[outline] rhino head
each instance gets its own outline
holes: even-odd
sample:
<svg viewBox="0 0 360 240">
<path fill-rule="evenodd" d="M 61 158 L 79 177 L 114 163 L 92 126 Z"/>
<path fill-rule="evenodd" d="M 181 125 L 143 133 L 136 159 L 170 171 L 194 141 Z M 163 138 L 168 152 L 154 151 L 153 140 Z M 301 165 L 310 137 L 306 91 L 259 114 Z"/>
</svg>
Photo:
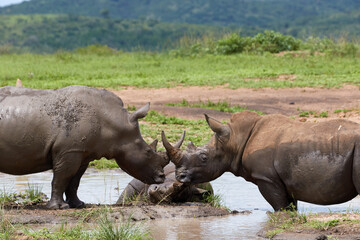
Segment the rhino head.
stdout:
<svg viewBox="0 0 360 240">
<path fill-rule="evenodd" d="M 162 183 L 165 179 L 165 175 L 163 169 L 169 162 L 169 159 L 163 155 L 157 153 L 156 148 L 157 140 L 150 144 L 150 145 L 145 142 L 141 135 L 139 127 L 138 119 L 145 117 L 150 107 L 149 103 L 131 114 L 127 114 L 127 121 L 128 123 L 125 129 L 119 137 L 123 144 L 117 145 L 112 155 L 115 159 L 120 168 L 132 176 L 147 184 Z"/>
<path fill-rule="evenodd" d="M 206 121 L 213 132 L 215 133 L 208 144 L 198 147 L 191 143 L 187 147 L 186 151 L 183 151 L 171 145 L 166 138 L 164 132 L 162 132 L 162 138 L 163 144 L 171 161 L 176 165 L 176 179 L 181 182 L 186 183 L 204 183 L 215 179 L 227 171 L 233 172 L 237 176 L 241 167 L 242 154 L 246 142 L 251 132 L 254 123 L 255 113 L 247 113 L 240 116 L 236 115 L 232 118 L 232 122 L 228 124 L 223 124 L 205 114 Z M 244 125 L 238 124 L 238 121 L 241 121 L 243 117 L 245 118 Z M 232 123 L 236 120 L 236 124 Z"/>
</svg>

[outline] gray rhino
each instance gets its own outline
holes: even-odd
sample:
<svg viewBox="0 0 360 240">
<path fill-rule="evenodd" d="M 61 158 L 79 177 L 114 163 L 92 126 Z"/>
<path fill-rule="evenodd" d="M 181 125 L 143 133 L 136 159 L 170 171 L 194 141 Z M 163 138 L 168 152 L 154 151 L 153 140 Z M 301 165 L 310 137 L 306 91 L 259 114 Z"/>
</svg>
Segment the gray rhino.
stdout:
<svg viewBox="0 0 360 240">
<path fill-rule="evenodd" d="M 351 121 L 340 119 L 317 123 L 302 123 L 281 115 L 274 115 L 260 116 L 253 112 L 246 111 L 232 115 L 230 123 L 223 124 L 205 115 L 207 123 L 215 134 L 207 145 L 200 147 L 190 146 L 184 152 L 174 147 L 167 141 L 164 133 L 162 133 L 163 143 L 172 161 L 176 166 L 176 177 L 180 182 L 189 183 L 198 183 L 212 180 L 220 176 L 227 171 L 257 185 L 262 195 L 276 211 L 287 208 L 292 205 L 296 208 L 298 200 L 321 205 L 335 204 L 345 202 L 357 196 L 360 191 L 360 125 Z"/>
<path fill-rule="evenodd" d="M 81 177 L 92 160 L 104 157 L 108 159 L 115 159 L 119 167 L 131 175 L 149 184 L 163 182 L 165 177 L 163 167 L 167 165 L 169 161 L 156 153 L 143 139 L 140 133 L 138 119 L 144 117 L 149 109 L 149 103 L 133 113 L 129 114 L 123 106 L 122 100 L 114 94 L 108 91 L 82 86 L 71 86 L 60 89 L 54 90 L 44 90 L 13 87 L 0 87 L 0 131 L 1 135 L 0 142 L 0 172 L 17 175 L 36 173 L 52 169 L 53 174 L 51 198 L 46 207 L 54 209 L 71 207 L 75 208 L 84 206 L 77 196 L 77 191 Z M 65 192 L 66 202 L 62 199 Z"/>
</svg>

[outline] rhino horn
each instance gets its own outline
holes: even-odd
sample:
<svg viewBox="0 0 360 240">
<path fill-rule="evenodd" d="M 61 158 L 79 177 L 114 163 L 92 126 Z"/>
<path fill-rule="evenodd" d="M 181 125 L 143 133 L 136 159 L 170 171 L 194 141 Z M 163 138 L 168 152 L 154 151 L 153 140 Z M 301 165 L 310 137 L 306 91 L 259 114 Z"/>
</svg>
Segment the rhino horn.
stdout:
<svg viewBox="0 0 360 240">
<path fill-rule="evenodd" d="M 180 148 L 185 138 L 185 135 L 186 131 L 183 131 L 182 135 L 180 139 L 174 146 L 176 148 Z"/>
<path fill-rule="evenodd" d="M 210 117 L 206 114 L 204 114 L 207 122 L 212 131 L 216 133 L 217 137 L 221 138 L 222 139 L 228 139 L 230 135 L 230 127 L 226 125 L 223 124 L 217 120 Z"/>
<path fill-rule="evenodd" d="M 157 149 L 157 146 L 158 140 L 156 139 L 149 145 L 156 153 Z"/>
<path fill-rule="evenodd" d="M 132 113 L 131 113 L 129 118 L 132 123 L 136 122 L 138 119 L 143 118 L 145 117 L 150 108 L 150 104 L 148 101 L 148 103 L 136 111 Z"/>
<path fill-rule="evenodd" d="M 177 147 L 171 145 L 168 141 L 165 135 L 164 131 L 161 132 L 162 140 L 163 144 L 166 150 L 167 154 L 170 159 L 175 165 L 178 164 L 181 158 L 182 154 L 180 147 L 184 139 L 183 139 L 185 135 L 185 130 L 181 138 L 176 145 Z"/>
</svg>

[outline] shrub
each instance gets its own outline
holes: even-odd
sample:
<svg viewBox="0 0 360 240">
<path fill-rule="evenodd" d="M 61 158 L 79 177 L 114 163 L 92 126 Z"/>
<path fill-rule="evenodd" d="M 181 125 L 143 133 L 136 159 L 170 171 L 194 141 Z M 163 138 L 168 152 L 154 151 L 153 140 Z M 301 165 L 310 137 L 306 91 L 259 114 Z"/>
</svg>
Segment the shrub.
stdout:
<svg viewBox="0 0 360 240">
<path fill-rule="evenodd" d="M 278 32 L 270 31 L 264 31 L 264 33 L 260 33 L 253 37 L 252 40 L 252 44 L 256 49 L 259 48 L 263 51 L 266 52 L 274 53 L 278 53 L 282 51 L 295 51 L 299 49 L 301 44 L 301 40 L 288 35 L 284 35 Z"/>
<path fill-rule="evenodd" d="M 226 36 L 222 39 L 218 40 L 215 49 L 215 53 L 219 54 L 223 54 L 227 55 L 236 53 L 240 53 L 243 52 L 244 48 L 247 44 L 247 38 L 244 38 L 239 35 L 235 33 L 232 34 L 227 36 Z"/>
</svg>

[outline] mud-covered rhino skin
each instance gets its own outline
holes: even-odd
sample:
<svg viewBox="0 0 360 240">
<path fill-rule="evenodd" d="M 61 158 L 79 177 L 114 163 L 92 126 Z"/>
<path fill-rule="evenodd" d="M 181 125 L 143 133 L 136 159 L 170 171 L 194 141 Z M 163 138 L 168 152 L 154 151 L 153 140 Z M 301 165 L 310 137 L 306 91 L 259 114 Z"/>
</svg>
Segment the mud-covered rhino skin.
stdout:
<svg viewBox="0 0 360 240">
<path fill-rule="evenodd" d="M 144 117 L 149 109 L 149 103 L 130 115 L 123 107 L 123 103 L 121 99 L 109 91 L 82 86 L 71 86 L 56 90 L 44 90 L 13 87 L 0 87 L 0 171 L 5 173 L 18 175 L 34 173 L 53 169 L 52 192 L 48 207 L 55 208 L 82 207 L 84 203 L 77 198 L 77 191 L 80 180 L 90 161 L 104 157 L 108 159 L 115 159 L 118 165 L 129 174 L 147 183 L 160 183 L 164 181 L 163 167 L 167 165 L 168 161 L 156 153 L 142 138 L 139 130 L 138 119 Z M 66 202 L 62 199 L 65 192 Z"/>
<path fill-rule="evenodd" d="M 117 201 L 117 204 L 121 204 L 126 201 L 127 198 L 131 198 L 132 196 L 145 195 L 152 203 L 167 202 L 165 203 L 177 202 L 200 201 L 204 200 L 204 197 L 214 193 L 211 184 L 208 182 L 200 184 L 190 184 L 182 183 L 176 180 L 175 175 L 175 166 L 173 163 L 169 163 L 164 169 L 165 177 L 164 183 L 158 184 L 146 184 L 137 179 L 133 179 L 125 188 Z"/>
<path fill-rule="evenodd" d="M 247 180 L 257 185 L 262 195 L 276 211 L 288 207 L 292 204 L 296 207 L 298 200 L 323 205 L 342 203 L 352 199 L 360 193 L 360 125 L 354 122 L 340 119 L 317 123 L 302 123 L 280 115 L 274 115 L 260 116 L 252 112 L 246 111 L 241 113 L 233 114 L 230 123 L 223 124 L 207 116 L 206 119 L 210 127 L 215 133 L 207 145 L 200 147 L 190 146 L 183 152 L 166 144 L 167 140 L 163 137 L 164 145 L 171 159 L 176 165 L 176 176 L 179 181 L 197 183 L 210 181 L 220 176 L 227 171 L 237 176 L 241 176 Z"/>
</svg>

